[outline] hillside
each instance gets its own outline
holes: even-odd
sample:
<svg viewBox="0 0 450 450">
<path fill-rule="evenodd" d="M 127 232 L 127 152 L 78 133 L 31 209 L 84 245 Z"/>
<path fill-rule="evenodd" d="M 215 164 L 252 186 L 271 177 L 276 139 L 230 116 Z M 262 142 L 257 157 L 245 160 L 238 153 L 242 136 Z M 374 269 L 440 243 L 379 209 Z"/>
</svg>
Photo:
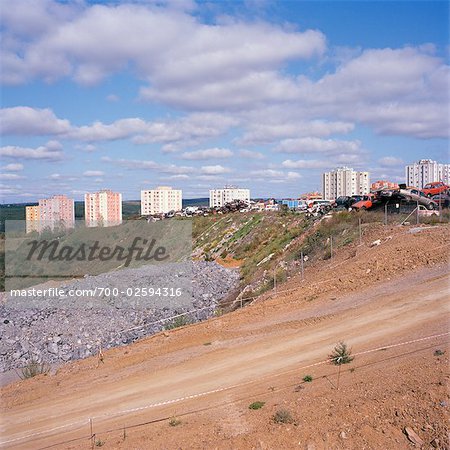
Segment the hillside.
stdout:
<svg viewBox="0 0 450 450">
<path fill-rule="evenodd" d="M 404 449 L 414 448 L 411 439 L 421 439 L 424 448 L 448 448 L 448 437 L 445 431 L 450 399 L 445 387 L 448 380 L 448 343 L 449 227 L 388 227 L 373 225 L 365 229 L 361 245 L 358 240 L 340 248 L 328 259 L 312 259 L 304 274 L 293 275 L 277 292 L 271 291 L 245 307 L 208 321 L 164 332 L 126 347 L 107 351 L 101 364 L 92 358 L 69 364 L 48 375 L 12 384 L 2 389 L 2 440 L 5 448 L 39 448 L 50 445 L 71 449 L 86 448 L 90 441 L 90 417 L 97 444 L 112 449 L 144 448 L 165 449 L 191 448 L 246 449 L 298 448 L 303 449 L 393 448 Z M 340 339 L 348 343 L 355 358 L 352 363 L 343 367 L 337 390 L 337 368 L 327 363 L 327 356 Z M 275 423 L 273 417 L 282 409 L 287 410 L 285 423 Z M 250 403 L 265 402 L 260 410 L 249 409 Z M 301 381 L 307 374 L 313 378 L 311 382 Z"/>
</svg>

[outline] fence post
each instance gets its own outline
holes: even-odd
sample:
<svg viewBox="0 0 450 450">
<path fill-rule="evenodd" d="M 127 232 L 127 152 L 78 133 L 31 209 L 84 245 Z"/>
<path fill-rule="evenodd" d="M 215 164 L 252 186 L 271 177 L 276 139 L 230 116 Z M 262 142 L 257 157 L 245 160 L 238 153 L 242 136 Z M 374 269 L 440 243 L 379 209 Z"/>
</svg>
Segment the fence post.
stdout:
<svg viewBox="0 0 450 450">
<path fill-rule="evenodd" d="M 359 237 L 360 245 L 362 245 L 362 235 L 361 222 L 361 218 L 359 218 Z"/>
<path fill-rule="evenodd" d="M 385 225 L 386 227 L 388 222 L 387 217 L 388 217 L 387 215 L 387 211 L 388 203 L 386 203 L 385 206 Z"/>
<path fill-rule="evenodd" d="M 304 278 L 304 258 L 303 251 L 301 251 L 301 275 L 303 281 Z"/>
<path fill-rule="evenodd" d="M 332 263 L 333 257 L 333 237 L 331 234 L 330 239 L 330 259 Z"/>
<path fill-rule="evenodd" d="M 419 203 L 417 200 L 416 204 L 417 202 L 416 209 L 416 223 L 418 226 L 420 222 L 419 213 Z"/>
<path fill-rule="evenodd" d="M 276 266 L 274 269 L 274 287 L 275 295 L 277 291 L 276 278 Z"/>
<path fill-rule="evenodd" d="M 90 428 L 91 444 L 91 449 L 94 449 L 95 442 L 94 442 L 95 440 L 93 432 L 93 422 L 91 417 L 89 420 Z"/>
</svg>

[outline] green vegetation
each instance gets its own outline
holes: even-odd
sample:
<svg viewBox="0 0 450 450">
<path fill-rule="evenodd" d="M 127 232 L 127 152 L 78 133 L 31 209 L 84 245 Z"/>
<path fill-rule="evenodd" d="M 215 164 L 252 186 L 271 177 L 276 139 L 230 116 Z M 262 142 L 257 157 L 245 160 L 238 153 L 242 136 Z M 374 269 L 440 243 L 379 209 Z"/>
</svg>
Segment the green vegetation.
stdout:
<svg viewBox="0 0 450 450">
<path fill-rule="evenodd" d="M 281 409 L 277 411 L 273 417 L 273 421 L 276 423 L 281 423 L 285 424 L 294 422 L 291 414 L 288 410 L 284 409 Z"/>
<path fill-rule="evenodd" d="M 437 349 L 436 351 L 435 349 L 434 356 L 441 356 L 445 354 L 445 351 L 441 350 L 442 349 Z"/>
<path fill-rule="evenodd" d="M 249 409 L 256 410 L 261 409 L 265 404 L 266 403 L 261 401 L 257 401 L 255 402 L 254 402 L 249 405 Z"/>
<path fill-rule="evenodd" d="M 303 381 L 306 382 L 312 382 L 313 378 L 311 375 L 306 375 L 303 377 Z"/>
<path fill-rule="evenodd" d="M 166 324 L 164 327 L 165 330 L 170 330 L 178 328 L 184 326 L 188 325 L 191 323 L 190 319 L 185 316 L 179 316 L 172 321 Z"/>
<path fill-rule="evenodd" d="M 45 363 L 40 362 L 33 357 L 27 364 L 27 365 L 23 367 L 17 375 L 22 379 L 27 379 L 35 377 L 35 376 L 49 373 L 50 367 Z"/>
<path fill-rule="evenodd" d="M 332 352 L 329 356 L 329 360 L 331 364 L 338 365 L 347 364 L 353 361 L 354 357 L 351 356 L 351 352 L 348 348 L 345 342 L 341 341 L 341 342 L 337 344 Z"/>
<path fill-rule="evenodd" d="M 181 420 L 177 419 L 176 417 L 172 417 L 169 422 L 169 426 L 174 427 L 180 425 L 182 423 Z"/>
</svg>

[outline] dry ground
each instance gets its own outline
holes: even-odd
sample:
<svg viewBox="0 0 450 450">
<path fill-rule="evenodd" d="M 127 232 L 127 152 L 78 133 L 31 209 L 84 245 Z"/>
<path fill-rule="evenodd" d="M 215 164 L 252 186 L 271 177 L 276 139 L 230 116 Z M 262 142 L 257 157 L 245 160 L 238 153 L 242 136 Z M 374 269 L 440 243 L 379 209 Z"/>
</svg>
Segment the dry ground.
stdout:
<svg viewBox="0 0 450 450">
<path fill-rule="evenodd" d="M 423 448 L 450 448 L 446 428 L 450 399 L 448 394 L 449 312 L 449 227 L 423 228 L 419 234 L 408 228 L 375 227 L 366 230 L 363 246 L 346 246 L 330 261 L 318 263 L 308 268 L 304 280 L 294 277 L 273 297 L 210 321 L 159 334 L 130 346 L 105 352 L 105 362 L 98 367 L 95 358 L 66 365 L 55 374 L 11 384 L 2 389 L 2 407 L 1 440 L 4 448 L 90 448 L 90 417 L 93 422 L 96 443 L 104 448 L 137 449 L 342 449 L 393 449 L 414 448 L 402 430 L 410 426 L 424 442 Z M 336 389 L 337 369 L 326 362 L 329 351 L 340 339 L 349 342 L 356 359 L 342 370 L 340 388 Z M 281 408 L 288 409 L 293 423 L 276 424 L 271 417 Z M 266 402 L 261 410 L 249 410 L 248 405 L 256 400 Z M 313 376 L 313 382 L 305 383 L 301 379 L 307 374 Z M 369 247 L 374 239 L 381 239 L 381 246 Z M 446 352 L 440 356 L 434 356 L 436 348 Z"/>
</svg>

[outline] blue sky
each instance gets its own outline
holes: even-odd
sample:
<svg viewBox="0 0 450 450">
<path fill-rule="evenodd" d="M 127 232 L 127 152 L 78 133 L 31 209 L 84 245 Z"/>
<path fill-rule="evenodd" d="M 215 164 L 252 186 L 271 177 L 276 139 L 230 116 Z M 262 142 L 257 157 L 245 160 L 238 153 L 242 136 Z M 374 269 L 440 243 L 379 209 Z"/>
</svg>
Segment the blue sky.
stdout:
<svg viewBox="0 0 450 450">
<path fill-rule="evenodd" d="M 124 193 L 123 199 L 138 199 L 140 190 L 163 184 L 183 189 L 184 198 L 206 197 L 210 188 L 231 184 L 250 188 L 253 196 L 295 196 L 320 187 L 321 172 L 343 165 L 370 171 L 372 179 L 404 180 L 404 164 L 426 157 L 449 162 L 449 3 L 433 1 L 347 1 L 279 1 L 257 0 L 235 1 L 152 0 L 101 2 L 34 0 L 3 0 L 1 15 L 1 171 L 0 190 L 2 203 L 34 201 L 59 192 L 81 200 L 83 193 L 108 188 Z"/>
</svg>

